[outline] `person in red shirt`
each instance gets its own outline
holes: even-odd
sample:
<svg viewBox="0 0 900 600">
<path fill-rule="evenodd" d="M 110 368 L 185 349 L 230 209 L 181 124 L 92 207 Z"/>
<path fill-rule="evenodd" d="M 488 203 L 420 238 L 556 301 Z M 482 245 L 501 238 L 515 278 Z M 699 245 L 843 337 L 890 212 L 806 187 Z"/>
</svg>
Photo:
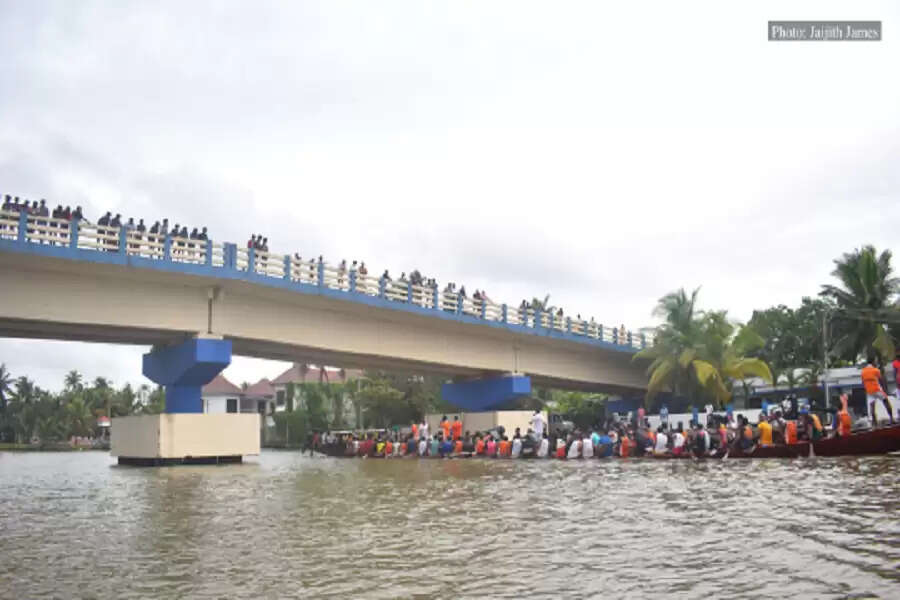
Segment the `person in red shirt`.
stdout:
<svg viewBox="0 0 900 600">
<path fill-rule="evenodd" d="M 889 416 L 890 423 L 894 424 L 893 412 L 893 408 L 891 403 L 881 385 L 881 371 L 871 363 L 875 362 L 870 359 L 867 364 L 862 370 L 861 375 L 862 382 L 867 396 L 867 401 L 873 425 L 877 427 L 876 401 L 881 400 L 886 409 Z"/>
<path fill-rule="evenodd" d="M 458 441 L 462 439 L 462 422 L 460 421 L 458 416 L 454 416 L 454 420 L 452 424 L 452 432 L 454 441 Z"/>
</svg>

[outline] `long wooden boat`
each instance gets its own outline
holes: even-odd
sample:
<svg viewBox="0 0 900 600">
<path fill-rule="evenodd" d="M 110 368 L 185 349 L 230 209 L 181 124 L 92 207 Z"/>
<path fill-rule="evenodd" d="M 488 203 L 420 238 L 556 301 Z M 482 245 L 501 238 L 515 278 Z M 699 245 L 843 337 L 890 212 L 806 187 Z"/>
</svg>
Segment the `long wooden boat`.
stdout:
<svg viewBox="0 0 900 600">
<path fill-rule="evenodd" d="M 689 452 L 684 453 L 678 456 L 646 454 L 640 457 L 634 456 L 629 459 L 677 460 L 686 459 L 720 459 L 724 458 L 747 459 L 782 458 L 828 457 L 845 456 L 876 455 L 900 452 L 900 424 L 864 431 L 841 437 L 833 437 L 811 442 L 805 441 L 793 444 L 777 444 L 765 446 L 755 446 L 749 453 L 732 447 L 727 453 L 721 450 L 709 455 L 696 456 Z M 328 456 L 344 458 L 354 458 L 355 454 L 347 452 L 344 446 L 340 445 L 320 446 L 317 451 Z M 461 455 L 453 455 L 452 458 L 462 458 L 479 457 L 469 453 Z M 384 458 L 376 455 L 372 458 Z"/>
</svg>

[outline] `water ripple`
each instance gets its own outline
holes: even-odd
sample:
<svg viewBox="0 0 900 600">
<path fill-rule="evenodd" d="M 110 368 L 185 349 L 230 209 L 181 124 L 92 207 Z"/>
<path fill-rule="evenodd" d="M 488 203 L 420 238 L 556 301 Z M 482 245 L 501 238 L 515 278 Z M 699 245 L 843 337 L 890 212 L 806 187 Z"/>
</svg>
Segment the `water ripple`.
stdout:
<svg viewBox="0 0 900 600">
<path fill-rule="evenodd" d="M 118 468 L 106 454 L 86 452 L 74 454 L 0 454 L 0 512 L 4 557 L 0 565 L 0 596 L 14 598 L 97 597 L 135 598 L 488 597 L 494 598 L 553 597 L 605 598 L 639 594 L 678 597 L 900 598 L 900 457 L 754 461 L 613 461 L 351 460 L 302 457 L 295 453 L 269 452 L 245 465 L 148 469 Z"/>
</svg>

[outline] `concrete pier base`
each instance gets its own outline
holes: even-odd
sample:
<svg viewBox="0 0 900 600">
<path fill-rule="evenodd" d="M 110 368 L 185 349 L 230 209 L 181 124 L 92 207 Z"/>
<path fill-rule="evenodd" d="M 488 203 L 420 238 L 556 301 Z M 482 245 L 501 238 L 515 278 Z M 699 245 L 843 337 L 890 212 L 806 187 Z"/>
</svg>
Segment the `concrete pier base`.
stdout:
<svg viewBox="0 0 900 600">
<path fill-rule="evenodd" d="M 260 416 L 256 414 L 221 414 L 165 413 L 156 415 L 138 415 L 112 419 L 111 431 L 111 455 L 118 458 L 120 464 L 144 466 L 160 466 L 176 464 L 215 464 L 241 462 L 243 456 L 260 454 Z"/>
</svg>

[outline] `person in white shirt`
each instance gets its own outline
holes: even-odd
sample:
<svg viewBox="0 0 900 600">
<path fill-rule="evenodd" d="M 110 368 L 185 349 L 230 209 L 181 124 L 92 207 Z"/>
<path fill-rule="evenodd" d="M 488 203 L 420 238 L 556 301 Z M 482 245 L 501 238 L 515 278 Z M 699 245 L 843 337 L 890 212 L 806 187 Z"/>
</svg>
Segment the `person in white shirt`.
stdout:
<svg viewBox="0 0 900 600">
<path fill-rule="evenodd" d="M 520 458 L 521 453 L 522 449 L 522 441 L 519 437 L 513 439 L 510 453 L 510 457 L 514 459 L 516 458 Z"/>
<path fill-rule="evenodd" d="M 426 454 L 428 445 L 425 437 L 421 437 L 418 446 L 418 455 L 423 458 Z"/>
<path fill-rule="evenodd" d="M 576 459 L 581 457 L 581 441 L 577 439 L 574 440 L 569 448 L 567 458 L 572 459 Z"/>
<path fill-rule="evenodd" d="M 549 451 L 549 441 L 545 435 L 541 437 L 540 443 L 538 447 L 536 456 L 539 458 L 547 458 Z"/>
<path fill-rule="evenodd" d="M 419 434 L 420 438 L 429 439 L 429 426 L 427 420 L 423 420 L 419 427 Z"/>
<path fill-rule="evenodd" d="M 539 410 L 535 410 L 532 419 L 532 428 L 537 439 L 539 439 L 542 437 L 544 429 L 544 423 L 543 418 Z"/>
<path fill-rule="evenodd" d="M 582 441 L 582 455 L 584 459 L 593 458 L 593 443 L 592 439 L 590 435 L 584 435 Z"/>
<path fill-rule="evenodd" d="M 668 451 L 668 436 L 666 435 L 664 427 L 660 426 L 657 433 L 656 443 L 654 449 L 654 454 L 659 455 L 665 455 Z"/>
<path fill-rule="evenodd" d="M 682 453 L 685 441 L 684 436 L 680 431 L 676 431 L 673 435 L 673 454 L 677 456 Z"/>
</svg>

